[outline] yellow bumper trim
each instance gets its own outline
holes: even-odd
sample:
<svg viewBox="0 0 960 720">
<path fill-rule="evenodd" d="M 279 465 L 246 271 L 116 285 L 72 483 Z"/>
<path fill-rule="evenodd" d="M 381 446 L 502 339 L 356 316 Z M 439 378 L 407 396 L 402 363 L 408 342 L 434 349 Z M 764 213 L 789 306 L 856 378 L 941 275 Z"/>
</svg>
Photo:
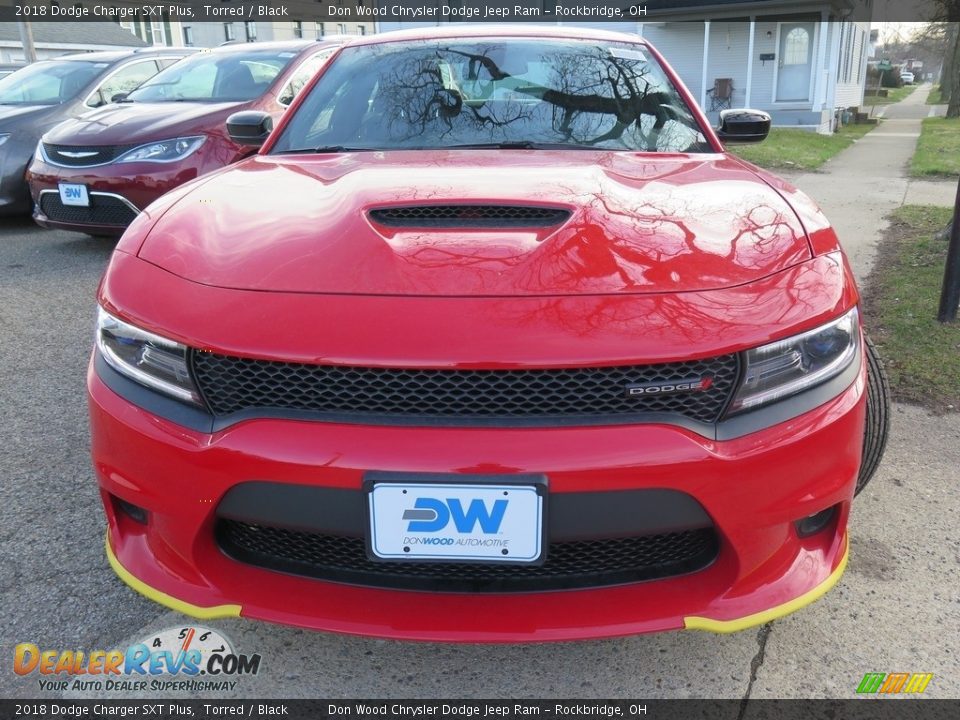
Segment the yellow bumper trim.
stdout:
<svg viewBox="0 0 960 720">
<path fill-rule="evenodd" d="M 730 633 L 761 625 L 794 612 L 818 600 L 837 584 L 844 572 L 849 558 L 849 541 L 845 534 L 843 555 L 837 567 L 822 583 L 795 599 L 785 603 L 760 612 L 736 619 L 728 620 L 716 620 L 702 617 L 692 616 L 684 618 L 684 625 L 685 629 L 703 630 L 718 633 Z"/>
<path fill-rule="evenodd" d="M 191 604 L 168 595 L 150 586 L 134 576 L 120 563 L 111 546 L 108 532 L 105 542 L 106 554 L 110 565 L 116 574 L 126 585 L 147 598 L 176 611 L 199 619 L 208 620 L 236 617 L 240 617 L 242 606 L 230 604 L 206 607 Z"/>
</svg>

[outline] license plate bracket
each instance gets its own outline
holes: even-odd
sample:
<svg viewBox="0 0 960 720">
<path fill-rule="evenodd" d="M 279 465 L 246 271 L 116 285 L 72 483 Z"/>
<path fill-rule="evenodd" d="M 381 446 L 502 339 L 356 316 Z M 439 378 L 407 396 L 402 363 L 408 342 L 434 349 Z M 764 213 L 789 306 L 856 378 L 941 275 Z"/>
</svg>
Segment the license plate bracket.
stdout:
<svg viewBox="0 0 960 720">
<path fill-rule="evenodd" d="M 61 203 L 66 206 L 87 207 L 91 206 L 88 191 L 86 185 L 75 183 L 59 183 L 58 187 Z"/>
<path fill-rule="evenodd" d="M 507 475 L 475 475 L 420 473 L 370 472 L 363 477 L 367 503 L 367 555 L 375 562 L 416 562 L 539 565 L 546 560 L 546 519 L 547 477 L 539 474 Z"/>
</svg>

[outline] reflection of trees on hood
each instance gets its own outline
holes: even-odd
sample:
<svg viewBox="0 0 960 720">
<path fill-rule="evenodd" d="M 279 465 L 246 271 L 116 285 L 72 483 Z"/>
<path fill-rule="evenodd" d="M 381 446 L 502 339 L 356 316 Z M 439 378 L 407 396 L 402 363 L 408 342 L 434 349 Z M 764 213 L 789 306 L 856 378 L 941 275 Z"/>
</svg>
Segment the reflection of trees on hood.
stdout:
<svg viewBox="0 0 960 720">
<path fill-rule="evenodd" d="M 410 140 L 439 132 L 439 137 L 469 133 L 475 142 L 495 141 L 503 134 L 496 131 L 515 125 L 518 135 L 508 139 L 595 145 L 618 139 L 628 148 L 685 150 L 696 143 L 696 123 L 687 111 L 671 102 L 671 96 L 660 88 L 647 60 L 618 57 L 601 47 L 568 52 L 536 55 L 529 58 L 548 69 L 549 77 L 526 79 L 527 64 L 520 73 L 506 66 L 510 60 L 498 60 L 502 46 L 478 46 L 474 52 L 442 47 L 429 55 L 419 55 L 403 60 L 381 80 L 379 96 L 373 105 L 389 115 L 385 120 L 393 140 Z M 443 70 L 446 63 L 465 68 L 461 78 Z"/>
</svg>

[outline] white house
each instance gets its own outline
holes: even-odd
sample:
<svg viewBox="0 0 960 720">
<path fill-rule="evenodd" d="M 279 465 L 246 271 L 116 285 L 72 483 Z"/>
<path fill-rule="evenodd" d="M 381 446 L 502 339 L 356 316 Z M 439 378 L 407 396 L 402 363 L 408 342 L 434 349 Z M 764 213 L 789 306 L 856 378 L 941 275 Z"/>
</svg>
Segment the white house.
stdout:
<svg viewBox="0 0 960 720">
<path fill-rule="evenodd" d="M 843 0 L 805 3 L 801 0 L 788 3 L 716 1 L 683 13 L 672 11 L 670 21 L 644 23 L 637 31 L 663 53 L 708 114 L 715 120 L 722 106 L 758 108 L 770 112 L 776 125 L 801 127 L 830 133 L 838 108 L 860 106 L 863 102 L 870 37 L 869 23 L 844 19 L 846 4 Z M 715 98 L 714 88 L 729 84 L 717 80 L 732 80 L 732 95 L 728 101 Z"/>
</svg>

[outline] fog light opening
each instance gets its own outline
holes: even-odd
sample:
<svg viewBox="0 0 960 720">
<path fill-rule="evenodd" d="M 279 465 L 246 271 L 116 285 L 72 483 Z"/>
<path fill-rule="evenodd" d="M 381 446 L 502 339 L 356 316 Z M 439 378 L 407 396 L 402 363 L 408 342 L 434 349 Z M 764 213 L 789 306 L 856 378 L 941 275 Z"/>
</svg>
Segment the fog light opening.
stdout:
<svg viewBox="0 0 960 720">
<path fill-rule="evenodd" d="M 116 496 L 112 496 L 114 505 L 118 511 L 122 512 L 133 520 L 141 524 L 146 525 L 148 520 L 147 510 L 132 503 L 130 503 Z"/>
<path fill-rule="evenodd" d="M 835 505 L 816 513 L 795 522 L 796 530 L 799 537 L 808 537 L 817 533 L 825 529 L 831 522 L 835 516 L 838 506 Z"/>
</svg>

